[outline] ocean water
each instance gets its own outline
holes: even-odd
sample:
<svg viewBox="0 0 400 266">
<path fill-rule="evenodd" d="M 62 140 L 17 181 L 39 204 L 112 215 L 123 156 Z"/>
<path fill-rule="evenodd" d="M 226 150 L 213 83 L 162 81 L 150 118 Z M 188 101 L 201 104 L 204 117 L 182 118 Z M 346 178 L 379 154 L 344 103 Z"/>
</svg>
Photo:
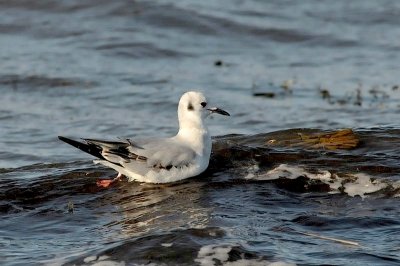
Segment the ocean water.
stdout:
<svg viewBox="0 0 400 266">
<path fill-rule="evenodd" d="M 394 0 L 316 1 L 263 1 L 253 0 L 209 1 L 91 1 L 33 1 L 17 0 L 0 2 L 0 265 L 350 265 L 400 265 L 400 212 L 399 208 L 400 186 L 400 128 L 398 123 L 400 111 L 399 63 L 400 59 L 400 2 Z M 177 131 L 176 109 L 179 98 L 187 90 L 200 90 L 206 94 L 209 102 L 230 112 L 231 117 L 213 116 L 208 122 L 210 130 L 215 137 L 210 167 L 203 175 L 177 183 L 164 185 L 121 182 L 108 189 L 97 188 L 96 179 L 114 177 L 115 171 L 92 164 L 91 157 L 59 141 L 56 136 L 114 139 L 119 137 L 170 136 Z M 330 150 L 324 147 L 307 147 L 290 144 L 299 135 L 351 127 L 360 141 L 356 148 L 349 150 Z"/>
</svg>

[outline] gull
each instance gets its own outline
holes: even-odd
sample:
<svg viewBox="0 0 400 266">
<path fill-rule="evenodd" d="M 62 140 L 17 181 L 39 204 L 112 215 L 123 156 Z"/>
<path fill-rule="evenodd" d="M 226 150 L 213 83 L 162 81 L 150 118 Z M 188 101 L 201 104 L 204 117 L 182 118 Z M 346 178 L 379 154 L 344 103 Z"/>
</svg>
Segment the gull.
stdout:
<svg viewBox="0 0 400 266">
<path fill-rule="evenodd" d="M 207 108 L 207 101 L 205 97 L 201 92 L 194 91 L 190 91 L 183 94 L 180 99 L 178 106 L 178 112 L 179 128 L 178 132 L 175 136 L 168 138 L 154 138 L 131 140 L 133 139 L 122 139 L 118 141 L 109 141 L 94 139 L 81 139 L 84 141 L 77 141 L 66 137 L 60 136 L 57 138 L 77 148 L 98 158 L 94 163 L 103 165 L 111 168 L 117 171 L 118 175 L 114 178 L 110 180 L 98 180 L 97 185 L 103 187 L 107 187 L 114 182 L 118 180 L 123 176 L 127 177 L 129 181 L 134 181 L 150 183 L 165 183 L 174 182 L 198 175 L 205 171 L 208 166 L 211 153 L 212 143 L 211 136 L 204 120 L 212 113 L 217 113 L 223 115 L 230 116 L 229 113 L 217 107 Z"/>
</svg>

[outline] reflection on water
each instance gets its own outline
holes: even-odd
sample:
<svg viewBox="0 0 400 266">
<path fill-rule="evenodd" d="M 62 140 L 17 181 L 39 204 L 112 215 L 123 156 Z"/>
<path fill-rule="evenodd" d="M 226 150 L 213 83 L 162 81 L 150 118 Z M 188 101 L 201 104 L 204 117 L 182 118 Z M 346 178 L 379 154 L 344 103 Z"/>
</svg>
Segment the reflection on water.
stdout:
<svg viewBox="0 0 400 266">
<path fill-rule="evenodd" d="M 190 182 L 186 183 L 169 185 L 157 185 L 136 183 L 127 185 L 121 188 L 107 200 L 117 208 L 116 213 L 123 215 L 123 219 L 112 225 L 118 225 L 121 229 L 121 233 L 126 237 L 131 237 L 143 235 L 144 233 L 156 231 L 168 231 L 171 227 L 171 221 L 174 221 L 174 228 L 204 228 L 208 226 L 209 219 L 209 215 L 212 209 L 207 203 L 207 195 L 203 195 L 202 191 L 205 184 L 204 182 Z"/>
</svg>

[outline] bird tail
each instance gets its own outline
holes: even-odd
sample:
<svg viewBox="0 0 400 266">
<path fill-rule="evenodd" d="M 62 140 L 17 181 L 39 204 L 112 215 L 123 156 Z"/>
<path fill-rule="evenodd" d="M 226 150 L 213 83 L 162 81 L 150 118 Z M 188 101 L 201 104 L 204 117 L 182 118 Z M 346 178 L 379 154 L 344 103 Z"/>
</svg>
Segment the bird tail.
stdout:
<svg viewBox="0 0 400 266">
<path fill-rule="evenodd" d="M 81 150 L 98 158 L 103 160 L 106 159 L 102 156 L 101 151 L 102 153 L 102 148 L 97 145 L 90 143 L 86 143 L 74 140 L 66 137 L 60 136 L 57 137 L 62 141 L 75 147 Z"/>
</svg>

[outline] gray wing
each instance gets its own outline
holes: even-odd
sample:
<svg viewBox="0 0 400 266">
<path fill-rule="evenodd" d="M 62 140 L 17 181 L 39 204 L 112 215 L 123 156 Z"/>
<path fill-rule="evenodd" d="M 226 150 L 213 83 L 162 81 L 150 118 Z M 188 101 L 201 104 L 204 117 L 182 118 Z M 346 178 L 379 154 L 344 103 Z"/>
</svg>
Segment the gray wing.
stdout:
<svg viewBox="0 0 400 266">
<path fill-rule="evenodd" d="M 129 151 L 140 156 L 147 158 L 147 167 L 158 167 L 163 168 L 180 167 L 188 164 L 194 160 L 196 154 L 191 148 L 180 143 L 174 138 L 170 138 L 168 139 L 162 139 L 140 140 L 137 142 L 140 147 L 134 146 L 129 146 Z"/>
<path fill-rule="evenodd" d="M 118 164 L 142 175 L 151 170 L 164 169 L 169 169 L 176 166 L 178 168 L 186 165 L 193 161 L 196 155 L 192 149 L 178 142 L 173 138 L 168 139 L 147 139 L 135 141 L 128 139 L 117 142 L 91 139 L 84 139 L 88 144 L 95 145 L 101 148 L 101 155 L 108 161 L 115 164 Z"/>
<path fill-rule="evenodd" d="M 129 148 L 132 147 L 141 148 L 134 143 L 128 140 L 116 141 L 111 141 L 92 139 L 84 139 L 88 145 L 95 147 L 99 150 L 102 157 L 107 160 L 113 163 L 119 163 L 125 161 L 135 160 L 140 161 L 146 161 L 148 158 L 143 158 L 136 154 L 129 152 Z M 106 157 L 111 157 L 109 158 Z"/>
</svg>

